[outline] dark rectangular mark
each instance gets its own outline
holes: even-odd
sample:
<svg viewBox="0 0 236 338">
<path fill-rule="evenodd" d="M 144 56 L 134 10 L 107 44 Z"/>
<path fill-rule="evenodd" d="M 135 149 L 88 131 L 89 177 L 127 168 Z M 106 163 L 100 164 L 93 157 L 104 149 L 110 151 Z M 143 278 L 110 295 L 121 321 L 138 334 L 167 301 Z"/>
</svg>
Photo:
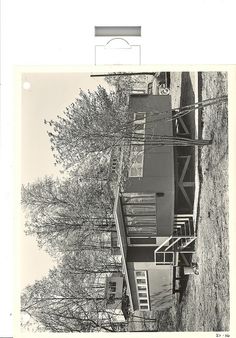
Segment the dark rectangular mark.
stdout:
<svg viewBox="0 0 236 338">
<path fill-rule="evenodd" d="M 95 36 L 141 36 L 141 26 L 95 26 Z"/>
</svg>

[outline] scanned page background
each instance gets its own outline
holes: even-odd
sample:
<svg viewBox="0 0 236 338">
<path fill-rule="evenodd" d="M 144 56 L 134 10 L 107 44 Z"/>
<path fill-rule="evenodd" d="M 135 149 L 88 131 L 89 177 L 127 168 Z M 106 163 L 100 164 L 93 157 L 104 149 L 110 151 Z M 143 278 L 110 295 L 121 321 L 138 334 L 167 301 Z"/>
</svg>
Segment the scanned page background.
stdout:
<svg viewBox="0 0 236 338">
<path fill-rule="evenodd" d="M 1 94 L 1 221 L 1 270 L 3 278 L 1 280 L 1 309 L 1 336 L 10 336 L 12 319 L 12 303 L 13 297 L 17 303 L 18 293 L 12 293 L 12 288 L 16 280 L 15 272 L 19 263 L 16 256 L 19 249 L 16 238 L 12 241 L 15 236 L 16 210 L 19 201 L 16 197 L 16 186 L 19 182 L 18 178 L 21 159 L 17 153 L 18 147 L 20 118 L 18 109 L 20 105 L 17 83 L 21 80 L 15 78 L 14 74 L 16 65 L 65 65 L 94 64 L 94 46 L 93 29 L 94 25 L 114 25 L 141 24 L 143 28 L 142 46 L 143 50 L 143 63 L 148 64 L 234 64 L 235 58 L 235 48 L 232 37 L 234 30 L 234 1 L 210 1 L 194 2 L 190 5 L 189 1 L 177 2 L 173 0 L 167 3 L 158 3 L 158 8 L 156 1 L 151 1 L 149 6 L 134 6 L 126 1 L 121 1 L 111 8 L 109 1 L 79 3 L 75 0 L 71 1 L 69 7 L 67 1 L 46 1 L 34 2 L 26 0 L 10 0 L 2 3 L 2 60 L 1 75 L 2 79 Z M 230 139 L 230 153 L 231 225 L 234 225 L 235 165 L 234 107 L 235 79 L 235 67 L 229 75 L 230 117 L 229 125 Z M 234 289 L 235 277 L 233 273 L 235 251 L 235 227 L 231 227 L 231 272 L 232 304 L 235 299 Z M 183 67 L 168 67 L 169 70 L 174 69 L 183 70 Z M 160 26 L 165 32 L 160 34 Z M 208 67 L 201 67 L 202 71 Z"/>
</svg>

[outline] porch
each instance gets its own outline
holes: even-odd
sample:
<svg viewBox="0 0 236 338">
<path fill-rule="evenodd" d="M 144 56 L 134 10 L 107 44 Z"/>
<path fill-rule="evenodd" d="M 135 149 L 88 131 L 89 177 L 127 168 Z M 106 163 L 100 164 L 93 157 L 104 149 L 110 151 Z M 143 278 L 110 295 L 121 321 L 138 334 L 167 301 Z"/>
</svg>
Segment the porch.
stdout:
<svg viewBox="0 0 236 338">
<path fill-rule="evenodd" d="M 172 290 L 173 294 L 177 293 L 183 293 L 185 288 L 189 277 L 185 275 L 184 270 L 187 267 L 191 267 L 192 263 L 192 256 L 195 251 L 194 243 L 197 237 L 195 233 L 192 214 L 175 214 L 174 226 L 173 235 L 163 242 L 154 252 L 154 259 L 157 264 L 169 264 L 173 266 L 173 275 Z"/>
<path fill-rule="evenodd" d="M 193 209 L 195 189 L 195 162 L 196 160 L 195 147 L 175 147 L 174 152 L 175 180 L 175 213 L 192 213 Z M 196 120 L 195 113 L 193 112 L 173 120 L 173 135 L 185 138 L 197 138 L 199 133 L 199 126 Z M 172 97 L 172 103 L 173 107 L 182 107 L 193 104 L 198 100 L 195 95 L 192 83 L 192 75 L 186 71 L 181 74 L 181 92 L 179 93 L 179 97 L 177 101 Z M 176 110 L 173 110 L 173 114 L 175 114 Z"/>
</svg>

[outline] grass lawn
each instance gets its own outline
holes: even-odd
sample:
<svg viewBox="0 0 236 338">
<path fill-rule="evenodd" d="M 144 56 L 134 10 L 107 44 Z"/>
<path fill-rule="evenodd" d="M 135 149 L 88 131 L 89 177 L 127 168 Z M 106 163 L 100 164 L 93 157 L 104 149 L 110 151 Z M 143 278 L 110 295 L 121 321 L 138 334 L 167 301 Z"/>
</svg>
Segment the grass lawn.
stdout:
<svg viewBox="0 0 236 338">
<path fill-rule="evenodd" d="M 199 276 L 190 276 L 185 294 L 181 303 L 178 313 L 178 324 L 177 329 L 180 331 L 225 331 L 229 330 L 229 255 L 228 220 L 228 116 L 227 103 L 219 103 L 219 104 L 205 108 L 202 115 L 203 129 L 202 133 L 204 138 L 213 138 L 212 146 L 205 147 L 201 150 L 200 155 L 201 182 L 200 191 L 199 208 L 196 249 L 194 260 L 199 263 Z M 227 94 L 227 74 L 223 73 L 211 73 L 202 73 L 202 100 Z"/>
</svg>

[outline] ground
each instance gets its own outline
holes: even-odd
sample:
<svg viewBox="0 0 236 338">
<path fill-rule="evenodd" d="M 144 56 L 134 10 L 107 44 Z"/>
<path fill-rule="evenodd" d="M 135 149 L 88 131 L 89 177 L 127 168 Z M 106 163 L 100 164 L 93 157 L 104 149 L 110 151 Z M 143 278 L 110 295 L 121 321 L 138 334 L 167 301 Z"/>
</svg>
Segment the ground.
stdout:
<svg viewBox="0 0 236 338">
<path fill-rule="evenodd" d="M 228 140 L 227 133 L 228 127 L 227 123 L 228 119 L 227 103 L 221 103 L 216 106 L 210 106 L 204 109 L 202 117 L 203 125 L 203 138 L 213 140 L 212 145 L 203 148 L 200 153 L 200 160 L 201 178 L 198 221 L 196 249 L 194 260 L 198 262 L 199 266 L 199 276 L 190 276 L 186 291 L 179 310 L 179 321 L 178 330 L 183 331 L 225 331 L 229 330 L 229 249 L 228 226 Z M 220 73 L 202 73 L 202 99 L 221 96 L 227 94 L 227 75 Z"/>
<path fill-rule="evenodd" d="M 229 331 L 229 254 L 228 221 L 228 116 L 227 103 L 223 102 L 211 106 L 205 107 L 202 113 L 202 138 L 207 139 L 212 139 L 212 144 L 204 147 L 199 151 L 200 187 L 199 203 L 197 223 L 197 231 L 196 252 L 193 258 L 199 265 L 199 275 L 190 275 L 185 292 L 180 303 L 176 299 L 173 308 L 161 314 L 154 311 L 146 315 L 137 311 L 134 318 L 130 320 L 128 327 L 130 331 L 214 331 Z M 202 100 L 227 94 L 227 73 L 220 73 L 207 72 L 200 75 L 201 85 L 199 96 Z M 177 95 L 173 96 L 172 107 L 179 107 L 180 99 L 182 93 L 181 86 L 181 79 L 185 78 L 179 72 L 173 76 L 172 86 L 175 81 Z M 189 74 L 189 79 L 193 80 L 193 74 Z"/>
</svg>

